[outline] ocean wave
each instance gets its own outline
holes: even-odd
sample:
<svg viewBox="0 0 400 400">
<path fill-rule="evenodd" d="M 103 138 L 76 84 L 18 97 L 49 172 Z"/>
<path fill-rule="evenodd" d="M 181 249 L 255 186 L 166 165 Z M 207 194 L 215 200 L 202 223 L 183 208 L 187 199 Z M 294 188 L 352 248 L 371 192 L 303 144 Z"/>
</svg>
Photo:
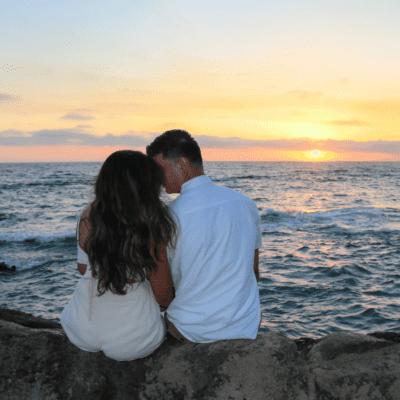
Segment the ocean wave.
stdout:
<svg viewBox="0 0 400 400">
<path fill-rule="evenodd" d="M 314 228 L 320 230 L 327 230 L 338 229 L 344 231 L 388 230 L 383 225 L 383 220 L 387 218 L 385 215 L 385 209 L 370 207 L 356 207 L 354 208 L 347 208 L 332 210 L 309 212 L 281 211 L 268 208 L 262 211 L 261 216 L 261 228 L 270 231 L 277 231 L 283 229 L 307 229 Z"/>
<path fill-rule="evenodd" d="M 28 270 L 36 267 L 42 264 L 42 262 L 40 261 L 33 261 L 33 260 L 26 263 L 19 266 L 20 267 L 16 266 L 17 267 L 17 271 L 20 270 Z"/>
<path fill-rule="evenodd" d="M 66 186 L 86 186 L 91 185 L 91 181 L 83 180 L 74 180 L 76 181 L 71 180 L 69 181 L 58 180 L 54 181 L 32 182 L 10 183 L 4 183 L 0 184 L 0 189 L 11 190 L 36 187 L 46 187 L 50 189 L 53 187 Z"/>
<path fill-rule="evenodd" d="M 253 180 L 270 179 L 270 177 L 265 175 L 246 175 L 244 176 L 236 176 L 228 177 L 216 178 L 212 178 L 210 179 L 214 182 L 224 182 L 231 181 L 235 182 L 238 180 Z"/>
<path fill-rule="evenodd" d="M 16 266 L 16 271 L 28 270 L 36 267 L 44 263 L 42 262 L 44 261 L 33 260 L 25 262 L 26 261 L 11 259 L 2 257 L 1 259 L 0 257 L 0 262 L 4 262 L 8 267 Z"/>
<path fill-rule="evenodd" d="M 212 178 L 210 179 L 214 182 L 222 182 L 231 181 L 235 179 L 235 178 L 230 177 L 228 178 Z"/>
<path fill-rule="evenodd" d="M 69 232 L 55 234 L 53 233 L 44 233 L 40 234 L 29 232 L 7 233 L 0 233 L 0 242 L 47 242 L 63 240 L 75 239 L 76 233 L 74 230 Z"/>
</svg>

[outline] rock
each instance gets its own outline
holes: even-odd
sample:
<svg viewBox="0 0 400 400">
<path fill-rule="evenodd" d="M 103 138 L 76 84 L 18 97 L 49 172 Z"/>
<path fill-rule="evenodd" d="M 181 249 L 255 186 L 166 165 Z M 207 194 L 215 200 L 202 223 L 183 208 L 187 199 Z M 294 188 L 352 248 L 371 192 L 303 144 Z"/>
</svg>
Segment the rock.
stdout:
<svg viewBox="0 0 400 400">
<path fill-rule="evenodd" d="M 16 267 L 14 266 L 9 267 L 3 262 L 1 262 L 0 265 L 0 271 L 3 272 L 12 273 L 16 271 Z"/>
<path fill-rule="evenodd" d="M 308 354 L 308 365 L 314 378 L 313 390 L 321 396 L 325 395 L 325 399 L 400 399 L 400 345 L 394 342 L 374 338 L 370 336 L 347 332 L 337 332 L 327 336 L 314 345 Z"/>
<path fill-rule="evenodd" d="M 271 332 L 259 334 L 256 340 L 241 340 L 221 341 L 208 344 L 182 344 L 169 336 L 153 354 L 143 359 L 126 362 L 120 362 L 109 359 L 102 352 L 94 353 L 82 351 L 69 342 L 60 324 L 17 311 L 0 309 L 0 399 L 85 399 L 129 400 L 230 399 L 248 400 L 269 399 L 324 400 L 333 399 L 372 399 L 399 400 L 400 386 L 400 344 L 366 335 L 342 332 L 332 334 L 320 339 L 302 338 L 294 341 L 279 333 Z"/>
</svg>

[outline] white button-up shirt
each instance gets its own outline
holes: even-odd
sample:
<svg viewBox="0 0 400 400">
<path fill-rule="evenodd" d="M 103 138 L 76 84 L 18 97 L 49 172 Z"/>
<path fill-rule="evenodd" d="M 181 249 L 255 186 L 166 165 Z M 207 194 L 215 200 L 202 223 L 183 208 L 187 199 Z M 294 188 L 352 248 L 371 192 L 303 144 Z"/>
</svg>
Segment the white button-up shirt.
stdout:
<svg viewBox="0 0 400 400">
<path fill-rule="evenodd" d="M 178 224 L 178 241 L 175 249 L 168 248 L 168 258 L 176 292 L 176 296 L 168 308 L 167 313 L 169 319 L 185 337 L 194 342 L 205 343 L 219 340 L 245 338 L 252 339 L 256 338 L 260 321 L 260 307 L 258 287 L 253 267 L 255 250 L 261 246 L 260 217 L 255 203 L 249 198 L 229 188 L 217 186 L 207 176 L 202 175 L 183 184 L 180 195 L 169 206 Z"/>
</svg>

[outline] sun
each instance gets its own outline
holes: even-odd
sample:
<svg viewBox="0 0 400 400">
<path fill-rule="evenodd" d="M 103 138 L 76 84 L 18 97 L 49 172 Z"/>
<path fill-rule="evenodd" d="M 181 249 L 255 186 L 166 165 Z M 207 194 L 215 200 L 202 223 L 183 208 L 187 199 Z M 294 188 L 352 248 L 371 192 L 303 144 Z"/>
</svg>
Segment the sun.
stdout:
<svg viewBox="0 0 400 400">
<path fill-rule="evenodd" d="M 308 151 L 304 153 L 307 158 L 310 159 L 317 161 L 318 160 L 323 160 L 325 157 L 326 153 L 327 152 L 316 149 L 312 149 L 314 150 Z"/>
<path fill-rule="evenodd" d="M 311 156 L 316 158 L 320 156 L 322 152 L 319 150 L 313 150 L 310 152 Z"/>
</svg>

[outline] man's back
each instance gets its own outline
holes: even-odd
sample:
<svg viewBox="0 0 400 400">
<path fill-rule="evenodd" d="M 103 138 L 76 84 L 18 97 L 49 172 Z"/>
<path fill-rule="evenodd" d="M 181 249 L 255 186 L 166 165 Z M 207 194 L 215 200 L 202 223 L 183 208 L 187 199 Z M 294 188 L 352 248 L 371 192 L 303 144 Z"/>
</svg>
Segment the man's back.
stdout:
<svg viewBox="0 0 400 400">
<path fill-rule="evenodd" d="M 218 340 L 256 337 L 260 320 L 260 309 L 258 288 L 253 268 L 255 250 L 261 246 L 261 235 L 259 227 L 260 218 L 254 202 L 245 196 L 231 189 L 214 185 L 209 178 L 204 175 L 187 181 L 182 187 L 180 196 L 170 204 L 170 209 L 177 219 L 179 227 L 179 236 L 176 248 L 167 252 L 176 292 L 176 296 L 167 311 L 168 318 L 187 339 L 196 342 L 210 342 Z"/>
</svg>

